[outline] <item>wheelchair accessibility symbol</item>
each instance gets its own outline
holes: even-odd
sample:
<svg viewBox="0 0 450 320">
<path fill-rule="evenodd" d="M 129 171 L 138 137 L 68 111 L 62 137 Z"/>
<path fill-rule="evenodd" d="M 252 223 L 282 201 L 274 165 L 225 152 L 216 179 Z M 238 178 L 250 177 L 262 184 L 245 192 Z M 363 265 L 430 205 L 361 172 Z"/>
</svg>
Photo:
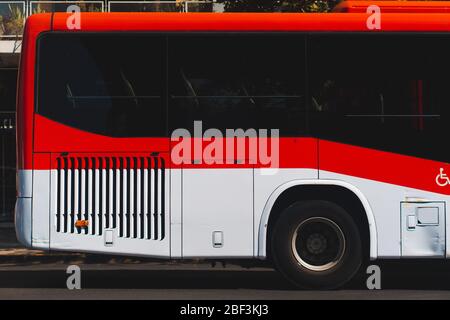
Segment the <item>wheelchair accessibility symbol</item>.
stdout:
<svg viewBox="0 0 450 320">
<path fill-rule="evenodd" d="M 440 172 L 436 177 L 436 184 L 442 187 L 443 187 L 450 184 L 450 178 L 444 173 L 444 169 L 442 168 L 440 168 Z"/>
</svg>

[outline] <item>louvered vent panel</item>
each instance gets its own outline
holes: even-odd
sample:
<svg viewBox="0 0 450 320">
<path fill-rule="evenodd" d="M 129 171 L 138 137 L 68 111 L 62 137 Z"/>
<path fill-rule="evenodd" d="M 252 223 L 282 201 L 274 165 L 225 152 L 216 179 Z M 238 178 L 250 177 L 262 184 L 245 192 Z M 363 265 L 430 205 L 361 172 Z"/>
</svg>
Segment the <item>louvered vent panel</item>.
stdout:
<svg viewBox="0 0 450 320">
<path fill-rule="evenodd" d="M 165 199 L 165 163 L 163 158 L 159 157 L 78 157 L 62 156 L 57 158 L 56 189 L 56 232 L 79 234 L 102 235 L 104 228 L 116 228 L 118 237 L 139 239 L 158 240 L 164 239 Z M 85 228 L 77 228 L 75 224 L 77 220 L 87 220 L 89 225 Z"/>
</svg>

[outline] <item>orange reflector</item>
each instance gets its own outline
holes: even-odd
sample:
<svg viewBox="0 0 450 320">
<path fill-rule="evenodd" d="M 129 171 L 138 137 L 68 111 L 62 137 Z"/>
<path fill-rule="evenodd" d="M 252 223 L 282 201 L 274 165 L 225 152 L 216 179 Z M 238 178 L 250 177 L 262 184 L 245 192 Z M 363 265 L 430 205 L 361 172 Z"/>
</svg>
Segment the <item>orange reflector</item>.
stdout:
<svg viewBox="0 0 450 320">
<path fill-rule="evenodd" d="M 89 225 L 89 221 L 87 220 L 77 220 L 75 223 L 75 227 L 80 228 L 84 228 L 88 226 Z"/>
</svg>

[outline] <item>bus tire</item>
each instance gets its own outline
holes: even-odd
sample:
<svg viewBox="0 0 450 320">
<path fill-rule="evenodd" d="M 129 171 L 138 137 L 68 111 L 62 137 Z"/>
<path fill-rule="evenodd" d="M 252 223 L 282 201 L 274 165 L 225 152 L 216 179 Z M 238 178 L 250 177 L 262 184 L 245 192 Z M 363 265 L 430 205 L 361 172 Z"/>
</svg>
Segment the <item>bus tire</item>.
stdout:
<svg viewBox="0 0 450 320">
<path fill-rule="evenodd" d="M 276 269 L 286 278 L 298 287 L 308 289 L 333 289 L 341 286 L 350 280 L 359 270 L 362 260 L 362 252 L 361 241 L 358 228 L 350 215 L 343 208 L 332 202 L 319 200 L 297 202 L 286 208 L 281 214 L 274 227 L 271 237 L 272 256 Z"/>
</svg>

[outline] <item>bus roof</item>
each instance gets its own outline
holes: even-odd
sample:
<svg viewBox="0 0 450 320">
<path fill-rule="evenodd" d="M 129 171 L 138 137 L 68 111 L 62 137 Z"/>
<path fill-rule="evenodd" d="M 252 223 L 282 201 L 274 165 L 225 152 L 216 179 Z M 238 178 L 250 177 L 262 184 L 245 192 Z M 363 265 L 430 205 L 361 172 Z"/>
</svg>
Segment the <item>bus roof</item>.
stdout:
<svg viewBox="0 0 450 320">
<path fill-rule="evenodd" d="M 68 30 L 67 23 L 70 14 L 64 13 L 35 14 L 28 18 L 25 33 L 37 34 L 43 31 L 66 31 L 70 32 L 115 31 L 250 31 L 366 31 L 370 32 L 389 31 L 450 31 L 450 14 L 440 13 L 433 14 L 415 13 L 410 14 L 400 13 L 389 13 L 381 15 L 381 30 L 369 30 L 367 26 L 368 15 L 364 13 L 349 13 L 345 14 L 339 13 L 81 13 L 81 30 Z"/>
<path fill-rule="evenodd" d="M 360 13 L 365 13 L 368 7 L 372 5 L 376 5 L 380 8 L 382 13 L 446 13 L 450 12 L 450 1 L 389 1 L 377 0 L 373 1 L 357 0 L 353 0 L 349 1 L 343 1 L 333 8 L 333 12 Z"/>
</svg>

